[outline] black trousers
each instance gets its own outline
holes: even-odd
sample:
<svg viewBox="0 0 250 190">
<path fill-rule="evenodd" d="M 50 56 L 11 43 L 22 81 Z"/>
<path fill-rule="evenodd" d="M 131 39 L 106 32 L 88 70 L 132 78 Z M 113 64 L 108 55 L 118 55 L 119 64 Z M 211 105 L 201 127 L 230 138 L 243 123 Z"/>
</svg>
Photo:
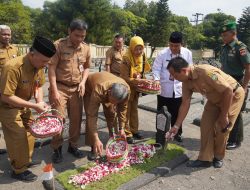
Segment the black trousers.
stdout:
<svg viewBox="0 0 250 190">
<path fill-rule="evenodd" d="M 166 106 L 168 110 L 168 111 L 171 115 L 171 125 L 172 127 L 175 123 L 177 119 L 180 106 L 182 102 L 182 98 L 181 97 L 179 98 L 169 98 L 163 97 L 159 95 L 157 97 L 157 108 L 158 112 L 163 106 Z M 177 134 L 180 135 L 182 134 L 182 126 L 180 126 L 180 128 Z"/>
</svg>

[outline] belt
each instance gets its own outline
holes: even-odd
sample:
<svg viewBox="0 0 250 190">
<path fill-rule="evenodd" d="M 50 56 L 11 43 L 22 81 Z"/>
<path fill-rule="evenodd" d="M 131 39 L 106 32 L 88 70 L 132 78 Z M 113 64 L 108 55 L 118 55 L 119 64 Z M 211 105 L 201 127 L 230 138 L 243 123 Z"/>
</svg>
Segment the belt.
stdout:
<svg viewBox="0 0 250 190">
<path fill-rule="evenodd" d="M 56 81 L 56 83 L 58 83 L 68 87 L 74 87 L 79 85 L 80 84 L 75 84 L 69 85 L 64 83 L 60 81 Z"/>
<path fill-rule="evenodd" d="M 233 90 L 233 93 L 241 86 L 238 82 Z"/>
</svg>

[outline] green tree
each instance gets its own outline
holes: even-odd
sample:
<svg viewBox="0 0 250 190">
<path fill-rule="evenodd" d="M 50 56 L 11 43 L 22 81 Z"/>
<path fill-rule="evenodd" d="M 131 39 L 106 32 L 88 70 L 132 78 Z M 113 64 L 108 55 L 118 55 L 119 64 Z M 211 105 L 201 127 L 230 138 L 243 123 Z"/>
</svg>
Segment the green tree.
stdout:
<svg viewBox="0 0 250 190">
<path fill-rule="evenodd" d="M 23 5 L 21 1 L 22 0 L 1 0 L 0 3 L 0 8 L 1 6 L 0 13 L 0 23 L 2 24 L 9 25 L 12 31 L 12 43 L 31 43 L 32 39 L 31 38 L 31 28 L 30 17 L 30 13 Z"/>
<path fill-rule="evenodd" d="M 214 50 L 216 55 L 217 55 L 220 49 L 222 43 L 221 36 L 221 29 L 224 24 L 228 21 L 234 21 L 236 20 L 234 16 L 230 15 L 227 15 L 223 13 L 219 12 L 220 13 L 213 13 L 206 15 L 202 24 L 203 26 L 203 31 L 204 29 L 203 35 L 206 37 L 205 46 L 206 47 Z"/>
<path fill-rule="evenodd" d="M 111 15 L 113 30 L 116 33 L 124 34 L 126 42 L 128 42 L 131 37 L 136 34 L 140 29 L 144 27 L 146 23 L 146 19 L 139 17 L 135 15 L 131 12 L 126 10 L 120 9 L 114 9 L 111 11 Z"/>
<path fill-rule="evenodd" d="M 133 1 L 131 0 L 127 0 L 125 1 L 124 10 L 126 10 L 131 11 L 134 15 L 144 18 L 146 18 L 148 14 L 148 9 L 149 11 L 147 3 L 143 0 L 137 0 Z"/>
<path fill-rule="evenodd" d="M 149 43 L 151 46 L 152 51 L 151 52 L 151 58 L 156 47 L 163 46 L 165 46 L 170 34 L 169 26 L 168 25 L 171 14 L 168 4 L 168 0 L 159 0 L 156 4 L 152 3 L 149 6 L 151 9 L 148 14 L 147 19 L 148 20 L 146 28 L 143 31 L 142 35 L 144 39 L 144 41 Z"/>
<path fill-rule="evenodd" d="M 239 18 L 238 23 L 237 29 L 238 31 L 238 36 L 239 40 L 243 41 L 249 48 L 250 46 L 250 6 L 246 8 L 245 9 L 243 12 L 242 16 Z"/>
<path fill-rule="evenodd" d="M 39 33 L 49 37 L 54 40 L 63 37 L 67 36 L 67 29 L 70 23 L 73 19 L 78 18 L 85 20 L 89 26 L 88 33 L 86 41 L 102 45 L 110 44 L 114 33 L 112 30 L 112 25 L 110 17 L 111 10 L 112 6 L 111 5 L 110 0 L 98 0 L 94 1 L 84 0 L 59 0 L 55 2 L 45 2 L 43 11 L 41 15 L 37 18 L 36 25 L 36 33 Z"/>
</svg>

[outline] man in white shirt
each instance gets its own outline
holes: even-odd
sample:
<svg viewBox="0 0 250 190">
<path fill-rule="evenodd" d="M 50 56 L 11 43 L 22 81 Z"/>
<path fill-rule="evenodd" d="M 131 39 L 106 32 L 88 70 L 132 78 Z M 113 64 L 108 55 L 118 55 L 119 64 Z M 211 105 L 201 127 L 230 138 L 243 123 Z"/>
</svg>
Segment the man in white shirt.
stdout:
<svg viewBox="0 0 250 190">
<path fill-rule="evenodd" d="M 171 115 L 171 123 L 172 127 L 175 123 L 178 115 L 179 108 L 181 104 L 182 100 L 182 82 L 176 80 L 172 77 L 167 69 L 167 66 L 170 60 L 176 57 L 181 57 L 185 59 L 189 64 L 192 64 L 192 52 L 186 48 L 182 47 L 182 33 L 178 32 L 174 32 L 170 35 L 169 42 L 169 46 L 162 50 L 156 58 L 153 64 L 152 71 L 155 81 L 159 81 L 161 88 L 161 94 L 157 96 L 157 110 L 160 110 L 163 106 L 167 106 L 168 111 Z M 182 143 L 182 126 L 176 135 L 175 140 Z"/>
</svg>

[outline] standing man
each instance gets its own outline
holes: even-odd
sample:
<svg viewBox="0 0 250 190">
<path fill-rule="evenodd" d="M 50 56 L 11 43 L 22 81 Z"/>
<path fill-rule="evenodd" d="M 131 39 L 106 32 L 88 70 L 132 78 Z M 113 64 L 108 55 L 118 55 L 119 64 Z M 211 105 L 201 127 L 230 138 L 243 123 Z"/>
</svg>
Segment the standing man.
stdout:
<svg viewBox="0 0 250 190">
<path fill-rule="evenodd" d="M 223 26 L 221 35 L 224 43 L 222 47 L 220 55 L 220 59 L 222 66 L 223 71 L 231 76 L 241 84 L 244 89 L 246 94 L 245 101 L 247 100 L 248 92 L 248 85 L 250 78 L 250 54 L 248 49 L 246 45 L 238 40 L 236 34 L 236 22 L 229 22 Z M 228 140 L 227 149 L 234 149 L 240 146 L 243 139 L 243 120 L 242 115 L 240 112 L 233 129 L 231 132 Z M 244 106 L 241 109 L 244 110 Z M 245 102 L 243 105 L 244 105 L 247 103 Z"/>
<path fill-rule="evenodd" d="M 105 72 L 100 72 L 89 75 L 86 85 L 86 92 L 84 98 L 84 105 L 86 116 L 86 144 L 91 146 L 91 151 L 87 158 L 90 160 L 94 160 L 97 154 L 102 156 L 103 145 L 98 136 L 97 128 L 97 124 L 98 112 L 100 104 L 102 104 L 109 131 L 109 136 L 112 136 L 112 128 L 116 127 L 115 120 L 115 115 L 117 114 L 119 126 L 119 130 L 120 134 L 125 136 L 124 128 L 126 123 L 126 118 L 128 102 L 130 91 L 129 85 L 121 78 L 109 73 L 104 71 Z"/>
<path fill-rule="evenodd" d="M 9 26 L 5 25 L 0 25 L 0 78 L 1 76 L 1 72 L 4 65 L 7 61 L 18 56 L 18 49 L 14 46 L 10 44 L 11 38 L 11 30 Z M 0 149 L 0 154 L 2 154 L 6 153 L 6 150 L 4 149 Z"/>
<path fill-rule="evenodd" d="M 30 52 L 27 55 L 18 57 L 7 62 L 2 71 L 0 86 L 1 93 L 0 108 L 0 121 L 2 124 L 3 131 L 8 153 L 12 169 L 13 169 L 12 178 L 23 181 L 30 182 L 36 180 L 37 176 L 27 169 L 35 164 L 32 161 L 32 157 L 35 139 L 28 131 L 30 122 L 32 121 L 32 114 L 30 108 L 34 109 L 39 113 L 47 110 L 47 106 L 43 101 L 43 91 L 42 86 L 45 82 L 45 76 L 43 68 L 50 62 L 50 58 L 55 54 L 56 50 L 54 44 L 46 38 L 36 36 Z M 29 101 L 34 93 L 35 103 Z"/>
<path fill-rule="evenodd" d="M 243 89 L 236 80 L 219 69 L 209 65 L 190 66 L 185 59 L 178 57 L 171 60 L 168 65 L 167 68 L 172 76 L 183 83 L 183 90 L 182 101 L 175 125 L 170 130 L 167 139 L 176 134 L 187 114 L 190 106 L 191 98 L 193 92 L 198 92 L 207 97 L 207 102 L 202 115 L 200 128 L 201 132 L 201 145 L 198 159 L 192 162 L 189 162 L 187 166 L 192 167 L 210 167 L 212 161 L 215 168 L 221 168 L 223 165 L 223 159 L 225 155 L 226 144 L 229 134 L 232 129 L 240 111 L 244 100 L 245 94 Z"/>
<path fill-rule="evenodd" d="M 89 68 L 91 63 L 90 50 L 89 46 L 82 41 L 86 38 L 87 24 L 83 21 L 78 19 L 71 22 L 68 30 L 69 36 L 65 38 L 57 40 L 55 44 L 57 50 L 55 55 L 49 65 L 49 69 L 48 73 L 50 84 L 49 94 L 50 102 L 54 108 L 58 110 L 66 117 L 65 109 L 67 111 L 70 123 L 69 124 L 69 141 L 68 152 L 77 158 L 83 158 L 83 152 L 77 148 L 78 142 L 80 135 L 81 124 L 82 120 L 83 104 L 82 98 L 85 92 L 85 83 L 87 79 L 89 72 Z M 54 149 L 54 153 L 51 160 L 55 163 L 59 163 L 62 162 L 62 149 L 63 139 L 62 134 L 60 135 L 54 136 L 51 143 L 51 147 Z"/>
<path fill-rule="evenodd" d="M 126 51 L 125 50 L 123 46 L 124 46 L 124 39 L 122 35 L 118 34 L 114 37 L 113 46 L 107 50 L 106 55 L 106 62 L 105 60 L 106 71 L 111 73 L 117 76 L 120 76 L 120 65 L 122 62 L 122 58 Z"/>
<path fill-rule="evenodd" d="M 152 71 L 154 78 L 154 80 L 159 82 L 161 86 L 161 94 L 157 96 L 157 111 L 161 110 L 163 106 L 167 106 L 168 111 L 171 115 L 171 123 L 172 127 L 175 123 L 178 115 L 178 113 L 182 100 L 182 82 L 174 79 L 166 68 L 170 60 L 176 57 L 181 57 L 185 59 L 189 64 L 192 64 L 192 52 L 186 48 L 182 47 L 182 33 L 178 32 L 174 32 L 170 35 L 169 42 L 169 47 L 162 50 L 156 58 L 153 64 Z M 182 142 L 182 128 L 180 125 L 180 129 L 174 138 L 177 142 Z"/>
<path fill-rule="evenodd" d="M 5 25 L 0 25 L 0 77 L 1 75 L 1 71 L 4 64 L 9 60 L 18 56 L 18 51 L 17 47 L 14 46 L 10 44 L 11 38 L 11 30 L 9 26 Z"/>
</svg>

